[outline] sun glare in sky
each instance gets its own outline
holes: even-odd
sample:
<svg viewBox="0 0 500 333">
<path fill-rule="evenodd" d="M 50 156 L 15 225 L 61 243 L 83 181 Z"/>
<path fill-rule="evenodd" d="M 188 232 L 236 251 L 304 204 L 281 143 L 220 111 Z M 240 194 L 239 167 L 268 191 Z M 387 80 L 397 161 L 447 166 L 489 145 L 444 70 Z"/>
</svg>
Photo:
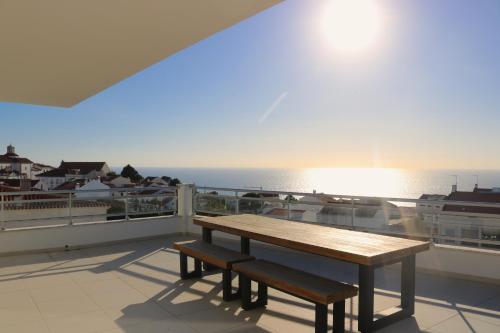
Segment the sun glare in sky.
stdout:
<svg viewBox="0 0 500 333">
<path fill-rule="evenodd" d="M 358 52 L 369 47 L 374 45 L 379 37 L 382 23 L 380 9 L 373 0 L 331 0 L 325 9 L 323 18 L 321 23 L 323 32 L 329 45 L 335 50 L 347 52 Z"/>
</svg>

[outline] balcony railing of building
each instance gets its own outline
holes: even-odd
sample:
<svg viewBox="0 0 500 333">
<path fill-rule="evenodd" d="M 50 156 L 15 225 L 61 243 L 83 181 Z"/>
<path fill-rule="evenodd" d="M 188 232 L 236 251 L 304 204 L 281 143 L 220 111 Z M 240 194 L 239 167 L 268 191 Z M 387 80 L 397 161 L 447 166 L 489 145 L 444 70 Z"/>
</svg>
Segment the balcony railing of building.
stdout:
<svg viewBox="0 0 500 333">
<path fill-rule="evenodd" d="M 238 188 L 198 187 L 194 195 L 193 206 L 196 213 L 203 215 L 227 215 L 249 213 L 310 223 L 318 223 L 361 231 L 427 240 L 440 244 L 481 247 L 500 251 L 500 215 L 484 214 L 473 214 L 465 212 L 444 211 L 440 208 L 445 204 L 461 207 L 500 208 L 500 204 L 471 202 L 411 199 L 411 198 L 375 197 L 314 193 L 253 190 Z"/>
<path fill-rule="evenodd" d="M 176 187 L 162 187 L 160 188 L 120 188 L 97 190 L 33 191 L 9 192 L 0 192 L 0 230 L 6 230 L 43 227 L 49 227 L 121 220 L 129 220 L 148 217 L 175 215 L 177 211 Z"/>
<path fill-rule="evenodd" d="M 0 192 L 0 230 L 7 230 L 109 222 L 175 215 L 182 200 L 191 200 L 192 213 L 202 215 L 227 215 L 248 213 L 309 223 L 317 223 L 355 230 L 404 237 L 429 240 L 437 244 L 443 244 L 476 247 L 500 251 L 500 215 L 486 214 L 475 214 L 457 211 L 442 211 L 444 201 L 401 198 L 375 197 L 246 189 L 239 188 L 199 187 L 192 186 L 188 197 L 178 196 L 176 188 L 170 187 L 146 188 L 120 188 L 101 190 L 35 191 L 29 192 Z M 446 203 L 461 207 L 500 208 L 500 204 L 455 201 Z"/>
</svg>

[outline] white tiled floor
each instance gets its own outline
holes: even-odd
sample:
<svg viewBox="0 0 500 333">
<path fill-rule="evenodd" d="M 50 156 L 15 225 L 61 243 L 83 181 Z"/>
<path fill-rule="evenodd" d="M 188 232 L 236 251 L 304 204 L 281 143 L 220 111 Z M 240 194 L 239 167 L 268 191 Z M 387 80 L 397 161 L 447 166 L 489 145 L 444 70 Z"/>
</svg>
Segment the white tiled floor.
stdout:
<svg viewBox="0 0 500 333">
<path fill-rule="evenodd" d="M 278 332 L 297 333 L 314 331 L 314 310 L 312 304 L 271 289 L 268 308 L 246 312 L 241 310 L 238 302 L 223 302 L 221 296 L 220 274 L 213 274 L 197 280 L 180 281 L 178 275 L 178 255 L 171 247 L 172 242 L 181 238 L 137 242 L 65 252 L 59 252 L 0 258 L 0 332 L 17 333 L 23 332 L 52 333 L 66 332 L 77 333 L 103 332 L 111 333 L 202 332 L 206 333 L 225 332 Z M 500 287 L 455 279 L 445 278 L 419 273 L 417 277 L 417 299 L 415 316 L 391 326 L 380 332 L 500 332 Z M 254 245 L 251 252 L 257 256 L 285 263 L 351 283 L 356 283 L 357 270 L 355 266 L 309 255 L 295 253 L 281 249 Z M 390 268 L 377 272 L 376 310 L 382 310 L 398 304 L 398 268 Z M 356 332 L 357 297 L 347 304 L 346 328 Z M 225 246 L 238 248 L 237 243 L 225 242 Z"/>
</svg>

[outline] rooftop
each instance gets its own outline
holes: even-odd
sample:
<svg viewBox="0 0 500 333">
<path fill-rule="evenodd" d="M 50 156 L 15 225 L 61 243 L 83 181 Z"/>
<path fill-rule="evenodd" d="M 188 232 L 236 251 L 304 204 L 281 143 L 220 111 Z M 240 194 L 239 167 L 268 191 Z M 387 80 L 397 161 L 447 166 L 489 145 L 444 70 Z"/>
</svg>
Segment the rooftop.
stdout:
<svg viewBox="0 0 500 333">
<path fill-rule="evenodd" d="M 199 280 L 180 281 L 178 271 L 178 254 L 172 247 L 173 242 L 195 237 L 172 236 L 167 238 L 131 242 L 64 252 L 49 252 L 0 258 L 0 332 L 105 332 L 109 333 L 170 332 L 312 332 L 314 323 L 314 310 L 311 304 L 271 289 L 268 309 L 243 312 L 238 301 L 223 303 L 220 274 L 211 274 Z M 416 301 L 416 315 L 379 332 L 500 332 L 500 286 L 439 276 L 417 272 Z M 251 248 L 254 255 L 355 284 L 358 270 L 355 266 L 319 257 L 263 245 L 256 245 Z M 396 305 L 400 296 L 396 292 L 399 270 L 396 266 L 377 271 L 375 308 L 379 311 Z M 357 299 L 347 303 L 346 329 L 356 331 Z M 217 239 L 214 242 L 237 249 L 240 243 Z"/>
</svg>

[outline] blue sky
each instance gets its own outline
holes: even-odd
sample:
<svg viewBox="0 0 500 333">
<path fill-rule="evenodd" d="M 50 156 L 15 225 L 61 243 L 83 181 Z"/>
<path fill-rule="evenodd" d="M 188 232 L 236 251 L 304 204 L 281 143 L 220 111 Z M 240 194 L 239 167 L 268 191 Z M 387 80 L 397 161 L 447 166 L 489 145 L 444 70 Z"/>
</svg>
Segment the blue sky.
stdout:
<svg viewBox="0 0 500 333">
<path fill-rule="evenodd" d="M 0 145 L 14 144 L 20 154 L 41 162 L 56 164 L 61 160 L 105 160 L 114 166 L 131 163 L 137 166 L 244 167 L 393 167 L 416 168 L 499 168 L 500 114 L 500 1 L 492 0 L 413 0 L 375 1 L 385 20 L 379 36 L 370 48 L 354 54 L 343 54 L 328 46 L 318 26 L 328 0 L 287 0 L 281 4 L 205 40 L 68 109 L 5 103 L 0 103 Z"/>
</svg>

